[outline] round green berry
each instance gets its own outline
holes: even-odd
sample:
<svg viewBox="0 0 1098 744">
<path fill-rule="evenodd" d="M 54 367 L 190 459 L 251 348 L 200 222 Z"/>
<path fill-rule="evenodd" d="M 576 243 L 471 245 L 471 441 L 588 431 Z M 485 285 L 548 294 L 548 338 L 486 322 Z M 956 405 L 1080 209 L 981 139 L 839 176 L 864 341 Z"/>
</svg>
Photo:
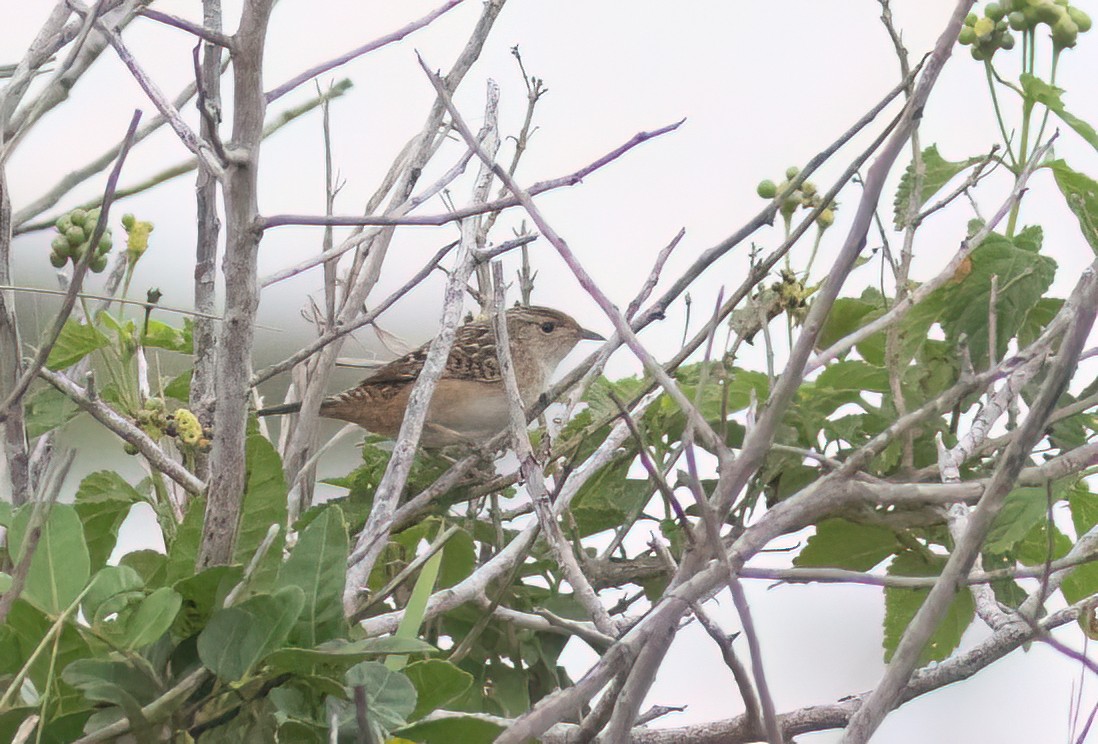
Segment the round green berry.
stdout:
<svg viewBox="0 0 1098 744">
<path fill-rule="evenodd" d="M 1009 14 L 1008 21 L 1011 29 L 1018 31 L 1022 31 L 1028 28 L 1025 14 L 1020 11 L 1016 11 Z"/>
<path fill-rule="evenodd" d="M 965 17 L 964 25 L 971 27 L 974 26 L 978 19 L 979 18 L 976 13 L 970 13 Z"/>
<path fill-rule="evenodd" d="M 106 268 L 108 260 L 106 255 L 99 255 L 91 259 L 89 266 L 90 270 L 96 273 L 100 273 Z"/>
<path fill-rule="evenodd" d="M 1005 50 L 1009 50 L 1013 48 L 1015 44 L 1015 38 L 1009 33 L 1004 33 L 999 40 L 999 47 Z"/>
<path fill-rule="evenodd" d="M 1078 27 L 1072 19 L 1065 13 L 1052 27 L 1052 39 L 1055 47 L 1070 48 L 1076 44 L 1079 31 Z"/>
<path fill-rule="evenodd" d="M 75 247 L 85 242 L 86 239 L 83 231 L 80 227 L 74 226 L 68 229 L 65 233 L 65 237 L 71 247 Z"/>
<path fill-rule="evenodd" d="M 757 194 L 764 199 L 771 199 L 775 197 L 777 193 L 777 186 L 772 180 L 762 180 L 757 186 Z"/>
<path fill-rule="evenodd" d="M 1077 8 L 1072 7 L 1068 7 L 1067 12 L 1072 21 L 1076 24 L 1078 31 L 1084 33 L 1090 30 L 1092 26 L 1092 21 L 1089 15 Z"/>
<path fill-rule="evenodd" d="M 984 10 L 986 16 L 998 22 L 1005 14 L 1005 9 L 997 3 L 989 3 Z"/>
<path fill-rule="evenodd" d="M 84 225 L 86 219 L 88 214 L 85 210 L 78 208 L 71 211 L 69 214 L 72 224 L 80 226 Z"/>
<path fill-rule="evenodd" d="M 817 219 L 818 224 L 823 230 L 829 227 L 834 223 L 835 215 L 833 209 L 828 208 L 821 211 Z"/>
<path fill-rule="evenodd" d="M 995 23 L 989 18 L 980 18 L 973 27 L 974 32 L 976 37 L 981 40 L 989 38 L 992 33 L 995 29 Z"/>
<path fill-rule="evenodd" d="M 791 180 L 795 178 L 800 172 L 799 167 L 795 166 L 790 166 L 785 172 L 786 178 Z"/>
<path fill-rule="evenodd" d="M 127 213 L 122 216 L 121 221 L 123 226 L 128 230 L 132 228 L 135 222 L 135 216 L 131 213 Z"/>
<path fill-rule="evenodd" d="M 60 269 L 66 265 L 68 259 L 67 255 L 55 251 L 51 251 L 50 256 L 50 262 L 54 267 Z"/>
<path fill-rule="evenodd" d="M 960 31 L 958 38 L 959 43 L 963 45 L 970 45 L 977 39 L 973 28 L 968 26 L 963 26 Z"/>
</svg>

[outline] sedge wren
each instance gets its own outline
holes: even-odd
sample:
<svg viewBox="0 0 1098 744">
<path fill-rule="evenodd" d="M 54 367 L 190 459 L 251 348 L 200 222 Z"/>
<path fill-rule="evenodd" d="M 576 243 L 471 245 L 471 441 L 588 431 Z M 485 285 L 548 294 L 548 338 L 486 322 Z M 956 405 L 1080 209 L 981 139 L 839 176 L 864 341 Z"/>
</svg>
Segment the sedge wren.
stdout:
<svg viewBox="0 0 1098 744">
<path fill-rule="evenodd" d="M 486 440 L 506 428 L 509 420 L 508 402 L 498 360 L 495 334 L 490 319 L 466 323 L 458 328 L 445 368 L 432 396 L 420 442 L 422 447 L 431 448 Z M 567 314 L 546 307 L 514 307 L 505 311 L 511 356 L 523 405 L 528 409 L 544 393 L 554 369 L 580 340 L 605 340 L 599 334 L 586 330 Z M 398 434 L 412 388 L 424 364 L 429 347 L 425 345 L 385 365 L 354 387 L 325 399 L 320 406 L 320 415 L 354 423 L 375 434 L 394 438 Z M 258 410 L 258 415 L 295 413 L 301 408 L 297 402 Z"/>
</svg>

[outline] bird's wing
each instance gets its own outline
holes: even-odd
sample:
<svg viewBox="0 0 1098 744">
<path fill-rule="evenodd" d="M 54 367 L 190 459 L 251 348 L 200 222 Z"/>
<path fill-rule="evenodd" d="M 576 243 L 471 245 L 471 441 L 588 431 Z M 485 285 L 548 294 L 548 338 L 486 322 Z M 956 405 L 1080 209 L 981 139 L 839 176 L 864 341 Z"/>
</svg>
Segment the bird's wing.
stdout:
<svg viewBox="0 0 1098 744">
<path fill-rule="evenodd" d="M 495 339 L 493 329 L 486 323 L 474 322 L 459 327 L 442 376 L 447 379 L 458 379 L 485 382 L 499 382 L 501 378 L 495 350 Z M 379 386 L 412 382 L 418 377 L 426 358 L 429 344 L 425 345 L 381 367 L 360 383 L 360 385 Z"/>
</svg>

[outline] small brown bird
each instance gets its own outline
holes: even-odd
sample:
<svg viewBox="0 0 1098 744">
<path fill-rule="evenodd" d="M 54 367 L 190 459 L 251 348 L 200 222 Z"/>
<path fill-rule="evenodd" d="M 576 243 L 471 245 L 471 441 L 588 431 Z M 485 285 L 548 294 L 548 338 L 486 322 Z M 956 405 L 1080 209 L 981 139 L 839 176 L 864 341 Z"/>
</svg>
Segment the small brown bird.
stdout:
<svg viewBox="0 0 1098 744">
<path fill-rule="evenodd" d="M 496 340 L 491 320 L 478 320 L 459 327 L 444 370 L 432 397 L 420 443 L 424 448 L 438 448 L 446 445 L 484 441 L 508 427 L 508 404 L 496 351 Z M 547 388 L 550 377 L 558 364 L 580 340 L 605 340 L 599 334 L 586 330 L 567 314 L 546 307 L 514 307 L 505 312 L 511 353 L 517 382 L 524 406 L 529 408 Z M 393 438 L 398 434 L 412 388 L 424 364 L 429 344 L 425 345 L 385 365 L 354 387 L 323 400 L 320 415 L 354 423 L 373 433 Z M 259 410 L 260 416 L 298 412 L 301 403 L 289 403 Z"/>
</svg>

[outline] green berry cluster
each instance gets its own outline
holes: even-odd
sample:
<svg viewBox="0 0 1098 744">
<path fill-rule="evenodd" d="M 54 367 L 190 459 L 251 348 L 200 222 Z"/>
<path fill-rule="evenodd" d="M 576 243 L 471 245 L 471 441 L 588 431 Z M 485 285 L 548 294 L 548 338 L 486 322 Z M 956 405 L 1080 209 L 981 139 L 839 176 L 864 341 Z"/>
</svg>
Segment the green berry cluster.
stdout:
<svg viewBox="0 0 1098 744">
<path fill-rule="evenodd" d="M 1055 49 L 1070 48 L 1076 46 L 1078 34 L 1089 30 L 1092 25 L 1091 18 L 1080 9 L 1069 5 L 1069 0 L 1003 0 L 987 4 L 982 18 L 973 13 L 968 15 L 959 36 L 959 43 L 972 46 L 971 53 L 976 60 L 988 60 L 999 49 L 1012 49 L 1015 40 L 1008 29 L 1020 32 L 1034 31 L 1041 23 L 1049 27 Z"/>
<path fill-rule="evenodd" d="M 822 205 L 823 201 L 814 183 L 805 180 L 783 200 L 779 210 L 787 224 L 798 207 L 802 207 L 808 210 L 812 210 Z M 764 199 L 774 199 L 777 194 L 785 191 L 791 182 L 800 172 L 799 168 L 792 166 L 786 170 L 785 179 L 782 183 L 776 184 L 770 180 L 762 180 L 757 187 L 757 194 Z M 816 222 L 821 230 L 825 230 L 833 224 L 838 203 L 833 202 L 820 212 Z"/>
<path fill-rule="evenodd" d="M 1011 34 L 1004 4 L 989 3 L 985 10 L 984 18 L 974 13 L 968 14 L 960 31 L 958 40 L 963 45 L 971 45 L 971 54 L 974 59 L 982 61 L 991 59 L 998 49 L 1011 50 L 1015 44 L 1015 37 Z"/>
<path fill-rule="evenodd" d="M 71 258 L 75 266 L 90 249 L 89 243 L 100 215 L 100 209 L 85 210 L 78 208 L 56 219 L 55 226 L 58 234 L 51 243 L 50 263 L 55 267 L 62 268 Z M 113 245 L 110 228 L 106 228 L 96 247 L 88 265 L 92 272 L 102 272 L 107 264 L 107 256 Z"/>
</svg>

